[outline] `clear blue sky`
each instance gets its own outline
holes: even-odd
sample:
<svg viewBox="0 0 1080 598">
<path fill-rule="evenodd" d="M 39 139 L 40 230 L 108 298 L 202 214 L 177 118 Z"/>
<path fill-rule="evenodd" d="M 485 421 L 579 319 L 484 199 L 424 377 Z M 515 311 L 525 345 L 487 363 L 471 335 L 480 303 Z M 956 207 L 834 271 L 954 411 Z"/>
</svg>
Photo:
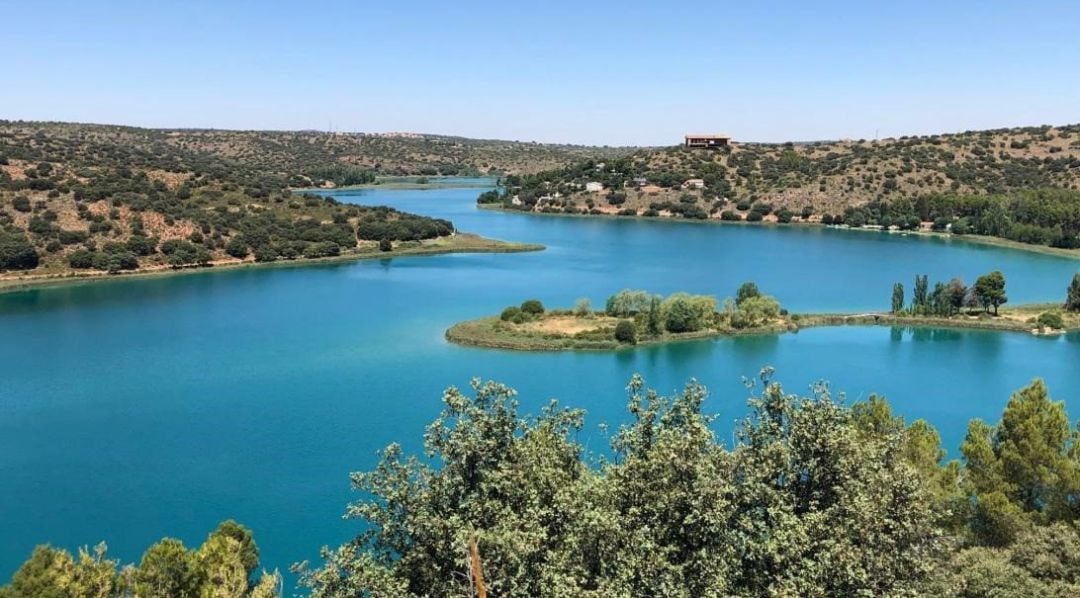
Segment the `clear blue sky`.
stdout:
<svg viewBox="0 0 1080 598">
<path fill-rule="evenodd" d="M 548 1 L 542 2 L 348 1 L 276 2 L 232 1 L 202 2 L 0 0 L 5 68 L 0 77 L 0 118 L 118 123 L 142 126 L 272 129 L 333 128 L 340 131 L 410 131 L 508 139 L 605 144 L 671 144 L 685 132 L 729 132 L 738 139 L 770 141 L 881 137 L 1008 126 L 1080 122 L 1080 2 L 914 1 L 906 2 Z"/>
</svg>

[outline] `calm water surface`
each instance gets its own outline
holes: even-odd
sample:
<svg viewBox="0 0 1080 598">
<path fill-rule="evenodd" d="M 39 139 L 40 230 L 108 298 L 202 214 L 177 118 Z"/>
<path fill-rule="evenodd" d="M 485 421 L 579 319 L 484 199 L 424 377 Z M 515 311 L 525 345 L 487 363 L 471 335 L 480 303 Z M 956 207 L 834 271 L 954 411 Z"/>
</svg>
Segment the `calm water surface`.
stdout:
<svg viewBox="0 0 1080 598">
<path fill-rule="evenodd" d="M 416 451 L 424 425 L 437 415 L 445 386 L 466 385 L 472 376 L 499 379 L 519 389 L 524 409 L 534 412 L 552 396 L 589 411 L 585 442 L 598 451 L 606 445 L 595 424 L 625 422 L 623 385 L 637 371 L 659 390 L 674 391 L 694 376 L 712 388 L 708 409 L 720 414 L 718 433 L 729 439 L 732 421 L 744 413 L 743 378 L 770 364 L 790 390 L 802 391 L 821 378 L 854 400 L 878 391 L 908 418 L 926 418 L 941 430 L 947 448 L 955 453 L 969 417 L 997 418 L 1010 392 L 1037 376 L 1046 378 L 1055 397 L 1080 406 L 1080 335 L 1048 340 L 1027 335 L 860 327 L 816 329 L 781 336 L 703 341 L 610 354 L 521 354 L 451 346 L 441 336 L 454 321 L 485 315 L 532 296 L 559 307 L 587 295 L 599 306 L 606 296 L 624 287 L 730 295 L 741 281 L 753 280 L 793 310 L 862 310 L 887 308 L 893 282 L 924 273 L 937 280 L 1004 270 L 1013 303 L 1060 299 L 1077 261 L 941 240 L 842 231 L 527 216 L 476 210 L 476 189 L 425 190 L 336 192 L 341 201 L 383 205 L 452 219 L 460 229 L 511 240 L 544 243 L 548 250 L 531 254 L 455 255 L 289 268 L 251 269 L 0 294 L 0 579 L 6 579 L 38 542 L 73 547 L 106 539 L 116 557 L 136 561 L 144 547 L 168 534 L 196 546 L 218 521 L 231 516 L 254 528 L 267 568 L 316 557 L 320 545 L 338 543 L 354 535 L 360 524 L 339 519 L 349 499 L 347 472 L 372 467 L 377 450 L 395 440 Z"/>
</svg>

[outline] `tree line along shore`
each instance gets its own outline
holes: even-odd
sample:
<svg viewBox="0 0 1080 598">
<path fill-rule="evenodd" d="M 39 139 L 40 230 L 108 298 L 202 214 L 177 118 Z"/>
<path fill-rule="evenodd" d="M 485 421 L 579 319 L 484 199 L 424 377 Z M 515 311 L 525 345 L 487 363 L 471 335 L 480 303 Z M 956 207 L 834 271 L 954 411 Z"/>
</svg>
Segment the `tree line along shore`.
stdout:
<svg viewBox="0 0 1080 598">
<path fill-rule="evenodd" d="M 876 325 L 1010 331 L 1051 335 L 1080 330 L 1080 274 L 1075 275 L 1066 290 L 1064 302 L 1002 308 L 1008 301 L 1005 278 L 998 270 L 980 277 L 970 288 L 959 277 L 930 287 L 928 276 L 916 276 L 909 303 L 902 283 L 894 284 L 889 312 L 791 314 L 773 297 L 762 293 L 752 281 L 739 286 L 734 297 L 718 303 L 714 296 L 677 293 L 664 297 L 643 291 L 623 290 L 608 298 L 603 310 L 594 310 L 588 298 L 579 299 L 573 308 L 548 310 L 535 298 L 505 309 L 498 315 L 457 323 L 445 332 L 447 340 L 461 345 L 527 351 L 591 350 L 604 351 L 708 338 L 790 332 L 812 327 L 846 325 Z"/>
</svg>

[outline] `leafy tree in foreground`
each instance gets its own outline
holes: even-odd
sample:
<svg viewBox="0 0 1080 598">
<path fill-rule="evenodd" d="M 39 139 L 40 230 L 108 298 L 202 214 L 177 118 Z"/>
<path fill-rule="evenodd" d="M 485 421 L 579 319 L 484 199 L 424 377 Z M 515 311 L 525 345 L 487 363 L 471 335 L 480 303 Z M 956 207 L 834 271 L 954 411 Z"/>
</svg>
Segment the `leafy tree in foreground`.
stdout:
<svg viewBox="0 0 1080 598">
<path fill-rule="evenodd" d="M 9 585 L 0 587 L 0 598 L 44 598 L 167 597 L 273 598 L 280 596 L 281 576 L 276 572 L 262 574 L 257 584 L 251 584 L 251 575 L 258 567 L 259 554 L 250 530 L 230 520 L 222 523 L 196 551 L 188 550 L 179 539 L 165 538 L 147 549 L 137 567 L 130 565 L 118 569 L 119 561 L 107 559 L 105 543 L 99 544 L 92 553 L 86 548 L 79 549 L 77 559 L 65 550 L 40 545 L 14 575 Z"/>
<path fill-rule="evenodd" d="M 550 405 L 537 417 L 519 417 L 513 391 L 499 384 L 474 382 L 472 398 L 451 387 L 444 396 L 445 410 L 425 434 L 425 452 L 435 465 L 404 456 L 396 444 L 388 448 L 375 471 L 353 475 L 354 487 L 371 496 L 349 506 L 347 516 L 365 521 L 367 528 L 353 542 L 323 553 L 324 565 L 303 570 L 302 580 L 315 596 L 393 596 L 470 595 L 466 548 L 475 538 L 490 596 L 542 596 L 879 595 L 905 592 L 929 582 L 942 545 L 934 524 L 933 497 L 908 459 L 903 426 L 881 434 L 860 429 L 852 411 L 820 387 L 813 398 L 793 397 L 768 380 L 762 393 L 751 398 L 751 414 L 737 428 L 738 443 L 729 450 L 717 441 L 702 406 L 708 392 L 694 382 L 674 398 L 658 396 L 636 376 L 629 385 L 630 423 L 620 428 L 612 440 L 613 458 L 592 467 L 574 435 L 583 423 L 581 412 Z"/>
<path fill-rule="evenodd" d="M 966 462 L 966 484 L 973 506 L 971 532 L 978 542 L 993 546 L 1009 545 L 1031 520 L 1075 520 L 1080 513 L 1076 500 L 1080 493 L 1080 469 L 1075 448 L 1076 438 L 1067 418 L 1063 403 L 1051 401 L 1044 382 L 1037 380 L 1012 396 L 998 425 L 992 427 L 979 420 L 971 421 L 961 450 Z"/>
</svg>

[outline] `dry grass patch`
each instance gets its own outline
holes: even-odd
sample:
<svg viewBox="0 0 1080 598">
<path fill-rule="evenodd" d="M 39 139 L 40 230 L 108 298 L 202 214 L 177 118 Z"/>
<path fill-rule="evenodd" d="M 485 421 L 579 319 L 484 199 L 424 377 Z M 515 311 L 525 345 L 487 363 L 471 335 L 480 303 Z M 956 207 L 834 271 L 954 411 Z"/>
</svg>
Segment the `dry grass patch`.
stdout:
<svg viewBox="0 0 1080 598">
<path fill-rule="evenodd" d="M 606 326 L 613 326 L 618 322 L 617 318 L 605 316 L 579 317 L 571 315 L 556 315 L 554 316 L 545 316 L 538 320 L 532 321 L 517 325 L 519 329 L 546 334 L 555 334 L 567 336 L 572 336 L 579 333 L 597 330 Z"/>
</svg>

